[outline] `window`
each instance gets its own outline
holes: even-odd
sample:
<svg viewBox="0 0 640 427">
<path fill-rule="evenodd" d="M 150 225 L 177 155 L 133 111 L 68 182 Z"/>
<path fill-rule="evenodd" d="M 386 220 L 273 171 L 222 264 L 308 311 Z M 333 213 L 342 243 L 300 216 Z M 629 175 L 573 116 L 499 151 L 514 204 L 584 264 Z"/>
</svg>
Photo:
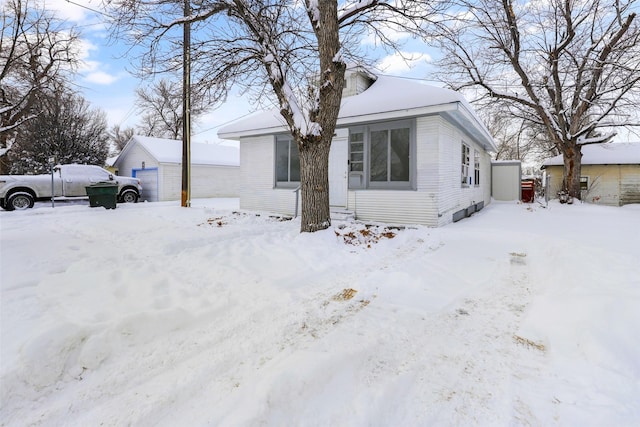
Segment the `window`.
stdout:
<svg viewBox="0 0 640 427">
<path fill-rule="evenodd" d="M 461 184 L 464 186 L 470 184 L 470 177 L 469 173 L 470 161 L 470 147 L 463 143 L 461 153 L 462 153 L 461 160 Z"/>
<path fill-rule="evenodd" d="M 414 167 L 412 152 L 414 148 L 414 127 L 411 121 L 384 123 L 350 129 L 349 142 L 350 149 L 349 158 L 349 184 L 350 188 L 387 188 L 410 189 L 412 185 L 412 179 Z"/>
<path fill-rule="evenodd" d="M 349 135 L 350 143 L 349 166 L 350 172 L 364 172 L 364 134 L 361 132 L 357 133 L 353 133 Z"/>
<path fill-rule="evenodd" d="M 478 150 L 474 150 L 474 184 L 475 186 L 479 186 L 480 182 L 480 153 Z"/>
<path fill-rule="evenodd" d="M 582 191 L 586 191 L 588 190 L 589 178 L 586 176 L 581 176 L 580 179 L 580 190 Z"/>
<path fill-rule="evenodd" d="M 276 136 L 275 163 L 276 186 L 294 186 L 298 184 L 300 180 L 300 162 L 298 148 L 296 144 L 291 136 Z"/>
</svg>

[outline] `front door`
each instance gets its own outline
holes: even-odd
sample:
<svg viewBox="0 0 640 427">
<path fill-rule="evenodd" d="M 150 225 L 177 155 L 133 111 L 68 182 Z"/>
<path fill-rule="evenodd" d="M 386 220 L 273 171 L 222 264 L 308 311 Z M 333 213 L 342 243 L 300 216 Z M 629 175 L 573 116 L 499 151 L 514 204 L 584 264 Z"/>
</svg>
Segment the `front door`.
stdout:
<svg viewBox="0 0 640 427">
<path fill-rule="evenodd" d="M 333 140 L 331 145 L 329 157 L 329 197 L 331 206 L 342 207 L 346 207 L 347 197 L 348 161 L 348 140 L 346 134 L 343 136 L 339 134 Z"/>
</svg>

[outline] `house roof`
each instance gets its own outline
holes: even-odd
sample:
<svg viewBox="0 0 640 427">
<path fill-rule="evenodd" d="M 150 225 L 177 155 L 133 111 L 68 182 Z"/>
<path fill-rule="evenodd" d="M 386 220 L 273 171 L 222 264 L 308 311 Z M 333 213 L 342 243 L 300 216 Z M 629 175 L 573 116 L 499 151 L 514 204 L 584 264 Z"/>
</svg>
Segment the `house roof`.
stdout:
<svg viewBox="0 0 640 427">
<path fill-rule="evenodd" d="M 134 135 L 127 144 L 120 154 L 118 159 L 127 153 L 134 145 L 138 144 L 160 163 L 182 163 L 182 141 L 178 140 L 166 139 Z M 191 143 L 191 163 L 202 165 L 239 166 L 239 149 L 236 147 L 221 145 L 197 143 Z"/>
<path fill-rule="evenodd" d="M 441 114 L 470 134 L 488 150 L 496 151 L 497 149 L 489 132 L 476 115 L 470 105 L 460 93 L 450 90 L 424 84 L 417 81 L 385 76 L 378 76 L 377 80 L 366 90 L 357 95 L 343 98 L 337 123 L 338 128 L 375 121 L 397 119 L 435 114 Z M 220 138 L 238 140 L 242 137 L 287 132 L 287 127 L 277 108 L 274 109 L 257 113 L 222 127 L 217 134 Z"/>
<path fill-rule="evenodd" d="M 592 144 L 586 145 L 582 147 L 582 165 L 624 164 L 640 164 L 640 142 L 631 142 L 629 143 L 614 143 Z M 542 168 L 549 166 L 564 165 L 562 155 L 560 155 L 549 159 L 544 162 Z"/>
</svg>

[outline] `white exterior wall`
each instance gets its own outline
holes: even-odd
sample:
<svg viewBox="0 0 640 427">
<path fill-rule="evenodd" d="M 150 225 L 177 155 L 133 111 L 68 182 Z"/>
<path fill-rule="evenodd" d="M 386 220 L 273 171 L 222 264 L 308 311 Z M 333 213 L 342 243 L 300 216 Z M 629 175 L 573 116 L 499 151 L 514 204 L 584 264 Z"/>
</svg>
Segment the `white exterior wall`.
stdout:
<svg viewBox="0 0 640 427">
<path fill-rule="evenodd" d="M 416 190 L 349 190 L 348 195 L 348 209 L 354 211 L 357 219 L 369 221 L 376 221 L 401 224 L 421 224 L 435 226 L 437 222 L 437 197 L 438 173 L 437 146 L 438 116 L 417 118 L 416 129 Z"/>
<path fill-rule="evenodd" d="M 295 214 L 295 197 L 294 188 L 286 188 L 282 189 L 274 188 L 275 181 L 274 170 L 275 140 L 273 136 L 262 136 L 240 140 L 240 190 L 240 209 L 264 211 L 290 215 Z"/>
<path fill-rule="evenodd" d="M 481 202 L 486 206 L 491 202 L 491 183 L 490 156 L 484 149 L 444 119 L 439 119 L 440 136 L 439 141 L 439 162 L 440 166 L 439 173 L 439 181 L 438 205 L 439 209 L 438 216 L 438 227 L 453 222 L 453 213 Z M 469 174 L 474 177 L 474 154 L 477 150 L 480 154 L 480 185 L 473 184 L 465 186 L 461 185 L 461 155 L 463 142 L 471 148 L 470 157 Z"/>
<path fill-rule="evenodd" d="M 357 219 L 399 224 L 421 224 L 434 227 L 452 222 L 454 213 L 482 201 L 486 207 L 491 202 L 491 181 L 490 156 L 474 142 L 465 136 L 447 121 L 439 116 L 429 116 L 416 119 L 416 165 L 415 190 L 349 190 L 347 194 L 347 209 L 354 212 Z M 240 205 L 241 209 L 265 211 L 293 215 L 295 210 L 295 194 L 293 188 L 279 189 L 274 188 L 274 136 L 262 136 L 242 139 L 240 143 Z M 480 151 L 480 186 L 462 187 L 460 182 L 462 141 L 472 148 L 470 171 L 473 177 L 473 150 Z"/>
<path fill-rule="evenodd" d="M 142 163 L 145 162 L 145 168 L 157 168 L 159 165 L 157 161 L 143 148 L 139 144 L 135 144 L 125 157 L 121 159 L 119 157 L 118 168 L 118 175 L 132 177 L 132 169 L 138 169 L 142 168 Z"/>
<path fill-rule="evenodd" d="M 191 198 L 237 197 L 239 193 L 240 179 L 240 167 L 230 166 L 202 165 L 192 165 L 191 170 Z M 182 186 L 182 168 L 181 164 L 161 164 L 158 176 L 159 186 L 159 201 L 166 201 L 181 200 Z"/>
<path fill-rule="evenodd" d="M 486 207 L 491 201 L 491 185 L 490 156 L 479 145 L 467 138 L 451 124 L 439 116 L 429 116 L 416 119 L 416 190 L 350 190 L 348 194 L 348 209 L 354 211 L 357 219 L 403 224 L 419 224 L 436 227 L 453 222 L 453 213 L 483 201 Z M 473 176 L 473 150 L 480 150 L 480 185 L 464 187 L 460 184 L 461 172 L 461 153 L 463 140 L 472 148 L 470 172 Z"/>
<path fill-rule="evenodd" d="M 181 194 L 182 188 L 182 173 L 180 164 L 161 164 L 158 173 L 158 201 L 168 201 L 181 200 L 182 196 Z"/>
<path fill-rule="evenodd" d="M 500 201 L 506 201 L 521 200 L 521 163 L 518 161 L 508 161 L 506 162 L 496 162 L 491 165 L 492 171 L 492 194 L 494 199 Z"/>
</svg>

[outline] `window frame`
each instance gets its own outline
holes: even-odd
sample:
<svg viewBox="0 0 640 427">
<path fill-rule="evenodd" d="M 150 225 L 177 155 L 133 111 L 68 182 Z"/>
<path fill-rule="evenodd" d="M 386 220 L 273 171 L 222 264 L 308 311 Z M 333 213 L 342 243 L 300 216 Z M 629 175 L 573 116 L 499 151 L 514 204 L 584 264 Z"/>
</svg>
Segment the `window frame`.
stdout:
<svg viewBox="0 0 640 427">
<path fill-rule="evenodd" d="M 292 180 L 292 170 L 291 172 L 292 159 L 291 155 L 292 151 L 292 146 L 297 152 L 298 148 L 292 136 L 288 134 L 282 134 L 274 136 L 274 160 L 273 164 L 274 170 L 274 188 L 297 188 L 300 184 L 300 180 Z M 285 181 L 278 179 L 278 144 L 284 142 L 288 142 L 287 153 L 287 180 Z M 299 151 L 298 154 L 298 177 L 300 174 L 300 162 Z"/>
<path fill-rule="evenodd" d="M 478 187 L 480 184 L 480 154 L 479 150 L 475 149 L 474 150 L 474 176 L 473 178 L 474 182 L 474 186 Z"/>
<path fill-rule="evenodd" d="M 583 191 L 588 191 L 589 189 L 589 176 L 580 176 L 580 190 Z"/>
<path fill-rule="evenodd" d="M 461 180 L 460 182 L 462 187 L 466 187 L 470 186 L 471 182 L 470 177 L 471 179 L 470 172 L 470 161 L 471 149 L 470 145 L 463 141 L 461 145 Z"/>
<path fill-rule="evenodd" d="M 390 121 L 351 127 L 349 129 L 349 186 L 349 190 L 362 190 L 366 189 L 377 190 L 383 189 L 402 190 L 415 190 L 416 174 L 416 130 L 415 119 Z M 392 130 L 407 129 L 409 133 L 408 162 L 408 181 L 394 181 L 392 177 L 393 160 L 392 151 Z M 374 181 L 371 176 L 372 166 L 372 157 L 371 153 L 372 145 L 371 133 L 387 131 L 386 155 L 386 169 L 387 179 L 383 181 Z M 362 154 L 362 160 L 355 160 L 358 164 L 362 163 L 362 170 L 353 170 L 354 154 Z M 353 141 L 351 135 L 362 134 L 362 140 Z M 353 151 L 354 144 L 362 144 L 362 151 Z"/>
</svg>

